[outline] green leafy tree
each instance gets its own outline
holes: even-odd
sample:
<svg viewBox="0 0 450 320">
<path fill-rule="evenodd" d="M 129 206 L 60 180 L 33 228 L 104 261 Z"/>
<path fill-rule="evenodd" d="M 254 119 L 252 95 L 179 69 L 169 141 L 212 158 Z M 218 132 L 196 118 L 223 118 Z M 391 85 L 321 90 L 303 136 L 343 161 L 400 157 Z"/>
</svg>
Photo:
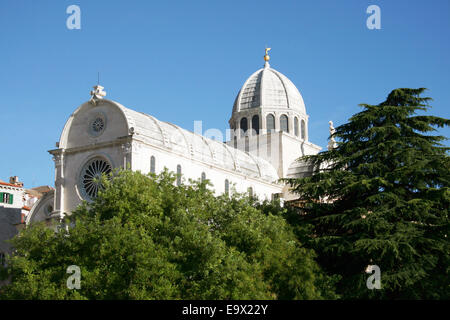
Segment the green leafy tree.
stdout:
<svg viewBox="0 0 450 320">
<path fill-rule="evenodd" d="M 281 208 L 274 206 L 264 211 L 255 207 L 253 199 L 240 195 L 215 197 L 207 182 L 193 182 L 187 185 L 175 186 L 175 176 L 167 172 L 157 175 L 144 175 L 138 172 L 120 171 L 111 179 L 103 179 L 104 188 L 94 202 L 82 204 L 72 215 L 67 228 L 60 228 L 57 232 L 43 225 L 36 225 L 24 230 L 12 241 L 16 251 L 9 259 L 5 275 L 12 283 L 0 290 L 0 297 L 6 299 L 316 299 L 336 297 L 332 289 L 333 282 L 323 274 L 314 260 L 314 251 L 305 248 L 298 242 L 291 228 L 280 215 L 270 213 Z M 81 289 L 69 290 L 66 286 L 67 275 L 66 270 L 69 265 L 78 265 L 81 270 Z"/>
<path fill-rule="evenodd" d="M 450 170 L 448 149 L 441 142 L 447 138 L 429 134 L 437 128 L 450 125 L 448 119 L 423 114 L 429 107 L 430 98 L 421 97 L 425 89 L 397 89 L 392 91 L 384 102 L 377 105 L 362 104 L 363 111 L 351 117 L 348 123 L 337 127 L 334 136 L 338 141 L 337 148 L 302 159 L 314 165 L 314 173 L 309 177 L 288 180 L 304 205 L 294 224 L 308 225 L 312 228 L 310 240 L 306 244 L 317 251 L 319 264 L 330 274 L 339 274 L 342 278 L 338 285 L 338 292 L 345 298 L 420 299 L 448 299 L 450 291 L 449 280 L 449 193 Z M 365 273 L 367 265 L 378 265 L 381 270 L 381 290 L 369 290 L 365 284 L 369 275 Z"/>
</svg>

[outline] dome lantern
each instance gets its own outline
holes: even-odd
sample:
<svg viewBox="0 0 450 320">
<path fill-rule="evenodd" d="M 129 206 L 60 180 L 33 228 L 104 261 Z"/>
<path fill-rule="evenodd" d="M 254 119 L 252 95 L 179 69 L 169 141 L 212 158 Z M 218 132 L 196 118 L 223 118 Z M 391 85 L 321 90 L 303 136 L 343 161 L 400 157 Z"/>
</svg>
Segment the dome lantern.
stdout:
<svg viewBox="0 0 450 320">
<path fill-rule="evenodd" d="M 265 62 L 264 67 L 266 68 L 270 67 L 269 60 L 270 60 L 270 56 L 268 55 L 268 51 L 272 50 L 270 49 L 272 48 L 267 48 L 266 46 L 265 51 L 264 60 Z"/>
</svg>

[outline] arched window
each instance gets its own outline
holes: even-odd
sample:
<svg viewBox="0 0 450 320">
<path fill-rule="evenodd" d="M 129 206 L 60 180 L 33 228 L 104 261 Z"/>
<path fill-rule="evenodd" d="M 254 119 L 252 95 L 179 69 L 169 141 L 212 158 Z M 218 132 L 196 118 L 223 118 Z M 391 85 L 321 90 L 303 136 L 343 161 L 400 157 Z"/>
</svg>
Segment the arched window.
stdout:
<svg viewBox="0 0 450 320">
<path fill-rule="evenodd" d="M 155 173 L 155 157 L 153 156 L 151 156 L 150 163 L 150 171 L 151 173 Z"/>
<path fill-rule="evenodd" d="M 181 169 L 181 165 L 177 165 L 177 173 L 176 182 L 177 186 L 180 186 L 181 184 L 181 177 L 182 173 Z"/>
<path fill-rule="evenodd" d="M 228 196 L 229 192 L 229 181 L 227 178 L 225 181 L 225 194 L 227 194 Z"/>
<path fill-rule="evenodd" d="M 304 139 L 306 138 L 306 130 L 305 121 L 303 120 L 301 120 L 301 138 Z"/>
<path fill-rule="evenodd" d="M 202 172 L 201 177 L 201 182 L 204 182 L 206 180 L 206 176 L 205 172 Z"/>
<path fill-rule="evenodd" d="M 237 138 L 238 137 L 234 136 L 234 148 L 237 148 Z"/>
<path fill-rule="evenodd" d="M 270 114 L 266 116 L 266 124 L 267 132 L 269 132 L 273 130 L 275 130 L 275 119 L 274 115 Z"/>
<path fill-rule="evenodd" d="M 282 115 L 280 118 L 280 131 L 283 131 L 289 133 L 288 122 L 288 117 L 286 115 Z"/>
<path fill-rule="evenodd" d="M 245 117 L 241 119 L 240 123 L 240 127 L 242 134 L 245 134 L 247 132 L 248 128 L 248 124 L 247 117 L 246 119 Z"/>
<path fill-rule="evenodd" d="M 249 138 L 247 135 L 245 138 L 245 152 L 249 152 Z"/>
<path fill-rule="evenodd" d="M 260 134 L 259 133 L 259 117 L 258 115 L 254 115 L 252 118 L 252 133 Z"/>
<path fill-rule="evenodd" d="M 294 119 L 294 128 L 295 136 L 297 136 L 298 138 L 299 134 L 299 126 L 298 119 L 296 116 Z"/>
</svg>

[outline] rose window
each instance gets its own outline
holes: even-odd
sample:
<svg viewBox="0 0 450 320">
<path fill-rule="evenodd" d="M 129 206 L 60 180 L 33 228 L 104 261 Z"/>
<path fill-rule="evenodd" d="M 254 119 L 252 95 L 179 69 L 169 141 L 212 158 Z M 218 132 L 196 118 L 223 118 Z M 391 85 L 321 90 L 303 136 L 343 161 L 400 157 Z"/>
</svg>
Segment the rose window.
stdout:
<svg viewBox="0 0 450 320">
<path fill-rule="evenodd" d="M 98 191 L 102 188 L 101 179 L 103 174 L 107 175 L 111 173 L 112 169 L 111 165 L 106 161 L 102 159 L 97 158 L 88 162 L 83 168 L 80 179 L 80 184 L 83 195 L 90 200 L 92 200 L 97 197 Z"/>
<path fill-rule="evenodd" d="M 92 130 L 97 133 L 101 132 L 104 128 L 104 123 L 103 119 L 99 118 L 97 118 L 93 121 L 92 126 Z"/>
</svg>

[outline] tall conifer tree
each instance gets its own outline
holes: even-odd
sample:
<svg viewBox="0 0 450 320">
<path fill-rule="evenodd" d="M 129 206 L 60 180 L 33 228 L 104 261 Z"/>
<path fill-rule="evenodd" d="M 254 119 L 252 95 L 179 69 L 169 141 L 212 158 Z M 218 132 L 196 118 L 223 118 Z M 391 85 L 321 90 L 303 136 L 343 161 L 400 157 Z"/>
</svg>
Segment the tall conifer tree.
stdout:
<svg viewBox="0 0 450 320">
<path fill-rule="evenodd" d="M 339 292 L 346 298 L 423 299 L 448 299 L 450 291 L 449 280 L 449 241 L 450 163 L 447 148 L 441 143 L 446 137 L 429 134 L 437 128 L 450 125 L 449 119 L 422 114 L 428 109 L 431 98 L 421 97 L 425 88 L 413 89 L 402 88 L 393 90 L 384 102 L 377 105 L 362 104 L 363 111 L 351 117 L 348 123 L 338 127 L 333 135 L 338 141 L 337 148 L 301 159 L 313 163 L 316 169 L 310 177 L 288 180 L 304 204 L 301 221 L 313 225 L 310 246 L 317 251 L 320 264 L 330 273 L 340 274 Z M 369 265 L 378 265 L 381 271 L 381 289 L 368 289 L 366 285 L 369 275 L 364 272 Z"/>
</svg>

